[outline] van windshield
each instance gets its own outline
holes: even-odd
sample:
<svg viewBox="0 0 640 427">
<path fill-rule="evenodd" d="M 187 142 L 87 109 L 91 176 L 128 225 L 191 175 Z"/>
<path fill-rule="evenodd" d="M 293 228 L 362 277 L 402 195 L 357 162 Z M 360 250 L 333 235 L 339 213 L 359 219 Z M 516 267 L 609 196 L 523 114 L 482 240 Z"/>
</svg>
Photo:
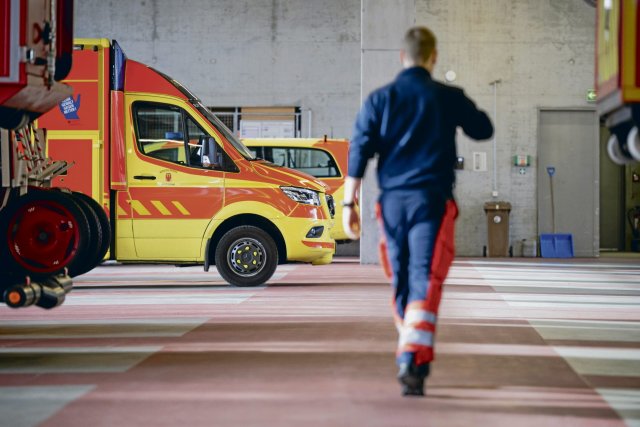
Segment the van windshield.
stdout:
<svg viewBox="0 0 640 427">
<path fill-rule="evenodd" d="M 222 134 L 246 160 L 257 160 L 254 155 L 215 115 L 202 104 L 201 100 L 178 81 L 163 73 L 155 69 L 152 69 L 164 78 L 180 91 L 184 95 L 188 98 L 189 102 L 210 122 L 212 126 Z"/>
</svg>

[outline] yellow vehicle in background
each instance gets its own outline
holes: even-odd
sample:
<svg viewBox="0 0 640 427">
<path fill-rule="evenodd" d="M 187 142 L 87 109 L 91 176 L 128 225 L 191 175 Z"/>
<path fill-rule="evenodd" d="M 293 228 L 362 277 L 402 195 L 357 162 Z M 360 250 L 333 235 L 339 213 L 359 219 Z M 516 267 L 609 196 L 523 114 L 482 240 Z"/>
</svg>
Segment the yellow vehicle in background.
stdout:
<svg viewBox="0 0 640 427">
<path fill-rule="evenodd" d="M 329 139 L 325 138 L 321 139 L 311 138 L 268 138 L 242 139 L 242 141 L 252 152 L 256 156 L 280 166 L 291 168 L 310 175 L 321 180 L 329 186 L 327 193 L 333 196 L 335 207 L 335 224 L 330 235 L 338 242 L 348 240 L 347 236 L 342 225 L 342 201 L 344 197 L 344 182 L 347 174 L 349 142 L 345 139 Z"/>
<path fill-rule="evenodd" d="M 608 155 L 613 162 L 622 165 L 640 162 L 640 2 L 636 0 L 598 0 L 597 5 L 596 75 L 597 111 L 605 125 L 612 133 L 607 145 Z"/>
<path fill-rule="evenodd" d="M 278 263 L 303 262 L 318 265 L 331 263 L 336 244 L 329 234 L 334 222 L 326 195 L 326 185 L 310 176 L 257 159 L 195 96 L 177 81 L 154 69 L 127 58 L 116 42 L 105 39 L 75 39 L 72 70 L 65 82 L 73 89 L 73 94 L 59 103 L 58 107 L 39 118 L 39 126 L 47 129 L 47 148 L 49 156 L 76 163 L 66 174 L 52 180 L 53 186 L 67 188 L 93 197 L 109 216 L 114 237 L 110 249 L 110 259 L 126 262 L 204 264 L 205 270 L 214 264 L 223 278 L 235 286 L 259 286 L 271 278 Z"/>
</svg>

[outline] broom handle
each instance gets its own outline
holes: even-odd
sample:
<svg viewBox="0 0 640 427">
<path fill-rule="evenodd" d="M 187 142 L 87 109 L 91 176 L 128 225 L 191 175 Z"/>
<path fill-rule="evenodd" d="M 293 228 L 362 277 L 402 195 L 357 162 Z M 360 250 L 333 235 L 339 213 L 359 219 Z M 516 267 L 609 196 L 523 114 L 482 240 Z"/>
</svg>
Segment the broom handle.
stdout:
<svg viewBox="0 0 640 427">
<path fill-rule="evenodd" d="M 554 201 L 553 182 L 553 178 L 550 174 L 550 189 L 551 203 L 552 223 L 552 231 L 554 235 L 556 233 L 555 224 L 555 212 Z"/>
</svg>

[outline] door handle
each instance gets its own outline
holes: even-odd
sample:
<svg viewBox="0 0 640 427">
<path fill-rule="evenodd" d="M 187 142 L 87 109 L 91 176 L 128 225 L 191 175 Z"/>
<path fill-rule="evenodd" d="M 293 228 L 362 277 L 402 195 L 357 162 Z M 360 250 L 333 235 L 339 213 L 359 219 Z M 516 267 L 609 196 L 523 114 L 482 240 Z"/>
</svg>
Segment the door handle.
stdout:
<svg viewBox="0 0 640 427">
<path fill-rule="evenodd" d="M 136 175 L 132 177 L 137 180 L 156 180 L 156 178 L 155 176 L 145 175 Z"/>
</svg>

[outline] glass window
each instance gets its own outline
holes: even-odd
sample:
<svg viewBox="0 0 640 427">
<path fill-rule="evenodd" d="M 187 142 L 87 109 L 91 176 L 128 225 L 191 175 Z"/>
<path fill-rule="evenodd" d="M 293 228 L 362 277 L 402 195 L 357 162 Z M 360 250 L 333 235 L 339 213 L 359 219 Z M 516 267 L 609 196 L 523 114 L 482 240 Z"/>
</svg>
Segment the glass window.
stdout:
<svg viewBox="0 0 640 427">
<path fill-rule="evenodd" d="M 309 148 L 277 147 L 252 147 L 258 156 L 279 166 L 287 167 L 301 171 L 318 178 L 329 178 L 341 176 L 334 159 L 329 153 L 322 150 Z"/>
<path fill-rule="evenodd" d="M 206 139 L 208 136 L 191 117 L 187 117 L 186 121 L 187 125 L 187 140 L 189 155 L 189 164 L 192 166 L 203 167 L 211 167 L 211 162 L 205 155 L 203 160 L 203 145 L 206 145 Z"/>
<path fill-rule="evenodd" d="M 144 154 L 151 157 L 199 168 L 222 169 L 229 171 L 237 170 L 232 160 L 226 155 L 214 138 L 209 135 L 198 125 L 196 121 L 180 108 L 167 105 L 136 103 L 134 109 L 139 149 Z"/>
<path fill-rule="evenodd" d="M 186 153 L 184 143 L 184 133 L 182 115 L 180 109 L 167 106 L 148 105 L 142 104 L 135 107 L 135 116 L 137 129 L 138 145 L 142 153 L 148 156 L 177 163 L 186 164 Z"/>
<path fill-rule="evenodd" d="M 265 159 L 264 154 L 264 148 L 262 147 L 247 147 L 249 151 L 254 157 L 254 158 L 261 159 Z"/>
<path fill-rule="evenodd" d="M 189 165 L 202 168 L 235 171 L 235 168 L 231 160 L 222 149 L 215 139 L 206 133 L 190 116 L 186 118 L 188 141 Z"/>
</svg>

